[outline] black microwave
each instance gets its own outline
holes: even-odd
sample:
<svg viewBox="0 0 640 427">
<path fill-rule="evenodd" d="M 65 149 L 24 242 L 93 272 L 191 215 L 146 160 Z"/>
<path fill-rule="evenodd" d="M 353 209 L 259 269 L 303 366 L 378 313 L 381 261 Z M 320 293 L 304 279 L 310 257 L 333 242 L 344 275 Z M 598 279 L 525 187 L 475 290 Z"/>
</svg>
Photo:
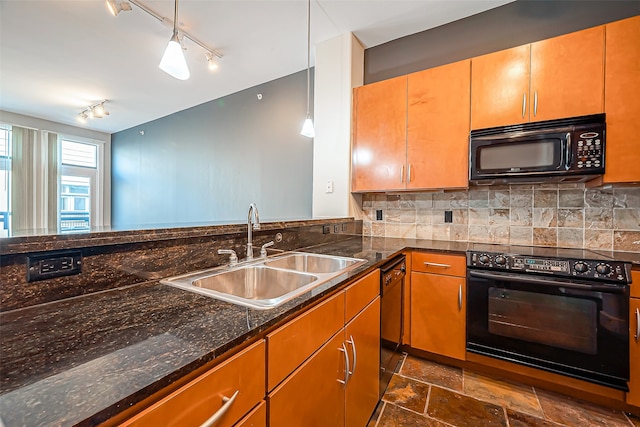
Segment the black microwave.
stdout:
<svg viewBox="0 0 640 427">
<path fill-rule="evenodd" d="M 605 173 L 605 114 L 587 116 L 476 130 L 470 132 L 469 175 L 470 184 L 479 184 L 567 182 L 578 182 L 590 180 Z"/>
</svg>

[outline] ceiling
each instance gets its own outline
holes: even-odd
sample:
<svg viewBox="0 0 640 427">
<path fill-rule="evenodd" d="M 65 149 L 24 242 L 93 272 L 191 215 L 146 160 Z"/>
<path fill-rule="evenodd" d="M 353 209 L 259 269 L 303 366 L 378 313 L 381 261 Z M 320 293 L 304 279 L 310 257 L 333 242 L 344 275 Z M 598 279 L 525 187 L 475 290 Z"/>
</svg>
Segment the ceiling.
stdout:
<svg viewBox="0 0 640 427">
<path fill-rule="evenodd" d="M 104 0 L 0 0 L 0 110 L 11 112 L 108 133 L 114 133 L 238 91 L 306 69 L 306 0 L 180 0 L 179 5 L 179 26 L 209 46 L 224 53 L 216 72 L 208 71 L 203 49 L 189 40 L 184 40 L 185 54 L 192 76 L 187 82 L 174 79 L 160 70 L 158 65 L 171 34 L 171 29 L 132 4 L 132 10 L 113 17 L 107 10 Z M 351 31 L 367 48 L 469 16 L 508 3 L 512 0 L 311 0 L 311 61 L 313 66 L 314 45 Z M 111 115 L 82 124 L 77 121 L 78 114 L 87 106 L 103 99 L 108 99 L 106 106 Z M 149 8 L 172 20 L 174 4 L 172 0 L 140 0 Z"/>
</svg>

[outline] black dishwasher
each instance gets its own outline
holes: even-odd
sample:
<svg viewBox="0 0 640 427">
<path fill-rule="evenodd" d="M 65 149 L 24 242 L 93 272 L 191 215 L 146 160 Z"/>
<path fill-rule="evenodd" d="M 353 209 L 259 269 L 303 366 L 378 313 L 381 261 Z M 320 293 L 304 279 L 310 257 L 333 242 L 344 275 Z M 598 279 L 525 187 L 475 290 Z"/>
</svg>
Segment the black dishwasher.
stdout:
<svg viewBox="0 0 640 427">
<path fill-rule="evenodd" d="M 406 273 L 406 261 L 404 255 L 394 258 L 381 268 L 381 349 L 380 360 L 381 364 L 380 373 L 380 396 L 382 396 L 402 356 L 400 349 L 404 329 L 403 325 L 404 291 L 404 280 Z"/>
</svg>

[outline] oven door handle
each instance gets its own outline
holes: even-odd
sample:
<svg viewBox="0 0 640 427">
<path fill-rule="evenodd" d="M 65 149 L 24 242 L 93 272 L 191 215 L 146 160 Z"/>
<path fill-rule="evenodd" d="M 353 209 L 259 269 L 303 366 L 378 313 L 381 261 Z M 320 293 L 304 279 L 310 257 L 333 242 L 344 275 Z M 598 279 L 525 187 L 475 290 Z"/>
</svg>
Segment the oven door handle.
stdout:
<svg viewBox="0 0 640 427">
<path fill-rule="evenodd" d="M 602 292 L 614 294 L 624 294 L 626 291 L 624 286 L 610 285 L 585 284 L 561 281 L 548 278 L 525 278 L 520 275 L 493 273 L 474 271 L 469 271 L 468 274 L 472 277 L 494 280 L 509 281 L 519 283 L 525 283 L 559 287 L 584 290 L 589 291 Z"/>
</svg>

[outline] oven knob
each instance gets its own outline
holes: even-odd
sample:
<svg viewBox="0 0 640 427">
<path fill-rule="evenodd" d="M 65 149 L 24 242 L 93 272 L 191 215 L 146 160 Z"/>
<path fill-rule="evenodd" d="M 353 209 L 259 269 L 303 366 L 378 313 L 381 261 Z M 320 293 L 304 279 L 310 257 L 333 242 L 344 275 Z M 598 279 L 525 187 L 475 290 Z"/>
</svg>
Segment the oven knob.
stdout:
<svg viewBox="0 0 640 427">
<path fill-rule="evenodd" d="M 596 271 L 598 274 L 605 275 L 609 275 L 611 272 L 611 266 L 607 264 L 600 264 L 596 267 Z"/>
<path fill-rule="evenodd" d="M 582 262 L 577 262 L 574 264 L 574 268 L 576 272 L 580 273 L 584 273 L 588 272 L 589 268 L 589 267 L 586 263 Z"/>
<path fill-rule="evenodd" d="M 500 255 L 495 257 L 495 263 L 502 266 L 506 264 L 506 257 Z"/>
<path fill-rule="evenodd" d="M 488 264 L 490 261 L 490 257 L 487 255 L 485 254 L 481 254 L 478 259 L 480 263 L 484 264 Z"/>
</svg>

